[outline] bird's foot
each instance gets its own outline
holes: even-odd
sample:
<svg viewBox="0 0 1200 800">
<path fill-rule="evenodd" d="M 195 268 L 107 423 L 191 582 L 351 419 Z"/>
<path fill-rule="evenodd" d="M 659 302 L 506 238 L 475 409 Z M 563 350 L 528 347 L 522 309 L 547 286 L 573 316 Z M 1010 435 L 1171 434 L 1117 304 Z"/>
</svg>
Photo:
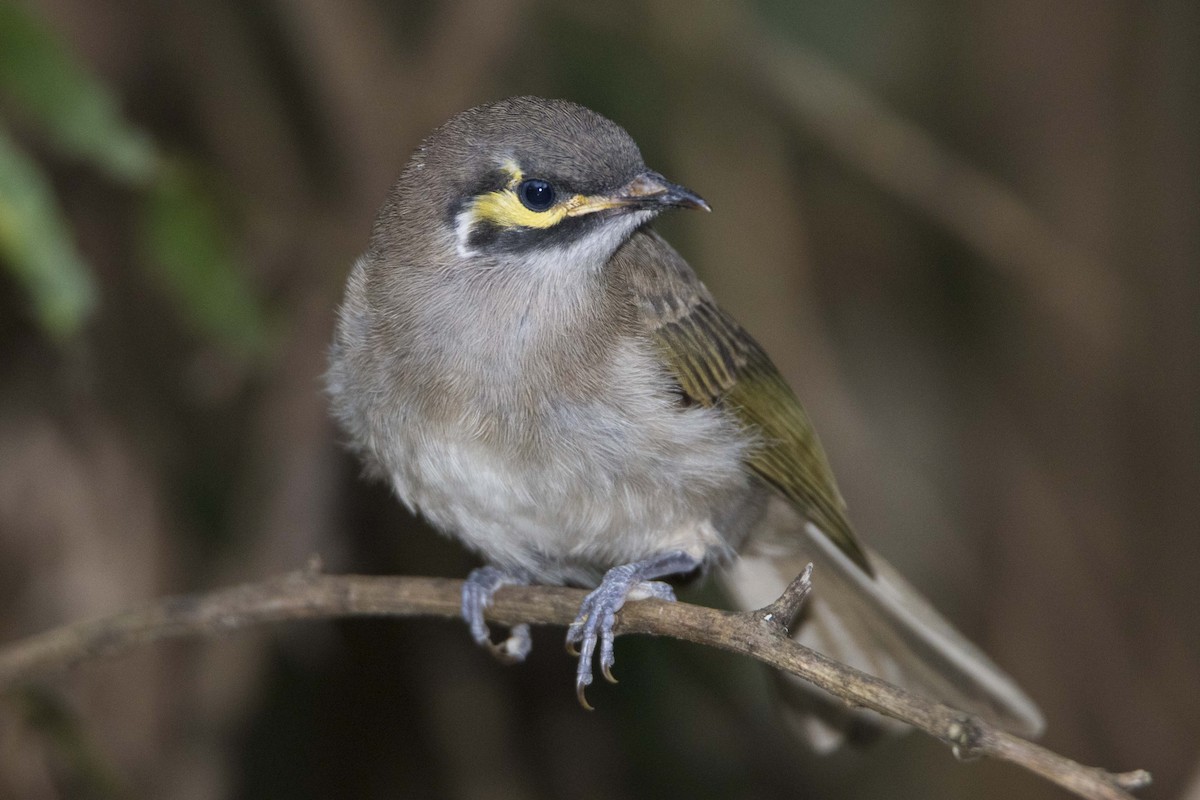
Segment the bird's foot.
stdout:
<svg viewBox="0 0 1200 800">
<path fill-rule="evenodd" d="M 479 644 L 487 648 L 503 663 L 517 663 L 523 661 L 530 651 L 532 645 L 529 625 L 521 623 L 511 628 L 508 637 L 500 642 L 493 642 L 484 615 L 486 608 L 490 606 L 495 592 L 503 585 L 526 585 L 527 581 L 522 577 L 491 566 L 483 566 L 472 571 L 463 585 L 461 614 L 469 626 L 472 637 Z"/>
<path fill-rule="evenodd" d="M 585 597 L 577 617 L 568 629 L 567 638 L 568 650 L 579 657 L 576 678 L 576 690 L 579 701 L 585 709 L 592 709 L 585 696 L 586 689 L 593 681 L 593 659 L 598 642 L 600 669 L 605 678 L 612 683 L 616 682 L 611 670 L 615 660 L 613 646 L 616 615 L 626 601 L 653 598 L 670 602 L 676 599 L 672 587 L 668 584 L 654 579 L 670 575 L 687 573 L 699 566 L 699 560 L 683 551 L 673 551 L 653 558 L 612 568 L 605 575 L 600 585 Z"/>
</svg>

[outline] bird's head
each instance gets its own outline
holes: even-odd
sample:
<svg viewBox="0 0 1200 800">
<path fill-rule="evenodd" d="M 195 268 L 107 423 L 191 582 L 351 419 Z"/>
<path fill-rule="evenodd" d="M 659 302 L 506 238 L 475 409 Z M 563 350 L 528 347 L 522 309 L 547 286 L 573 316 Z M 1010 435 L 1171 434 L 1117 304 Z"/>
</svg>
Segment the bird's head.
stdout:
<svg viewBox="0 0 1200 800">
<path fill-rule="evenodd" d="M 385 253 L 403 253 L 410 264 L 424 254 L 444 264 L 447 259 L 485 263 L 566 263 L 580 268 L 601 267 L 634 230 L 668 207 L 709 208 L 703 198 L 646 168 L 639 149 L 627 132 L 610 120 L 575 103 L 522 96 L 467 110 L 446 122 L 424 141 L 403 173 L 376 224 L 375 247 Z"/>
</svg>

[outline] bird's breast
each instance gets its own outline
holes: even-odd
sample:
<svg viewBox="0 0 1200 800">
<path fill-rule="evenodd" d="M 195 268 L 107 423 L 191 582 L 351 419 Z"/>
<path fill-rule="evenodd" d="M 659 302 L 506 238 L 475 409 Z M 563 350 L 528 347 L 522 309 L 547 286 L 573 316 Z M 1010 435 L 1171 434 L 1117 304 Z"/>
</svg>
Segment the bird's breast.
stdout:
<svg viewBox="0 0 1200 800">
<path fill-rule="evenodd" d="M 440 526 L 496 562 L 558 579 L 651 556 L 669 543 L 701 552 L 726 545 L 712 521 L 719 508 L 736 503 L 749 487 L 743 461 L 748 439 L 728 417 L 711 409 L 681 407 L 650 345 L 633 337 L 614 343 L 603 358 L 507 364 L 483 383 L 469 378 L 446 391 L 463 392 L 454 403 L 441 397 L 440 413 L 409 418 L 391 461 L 393 480 L 400 495 Z"/>
</svg>

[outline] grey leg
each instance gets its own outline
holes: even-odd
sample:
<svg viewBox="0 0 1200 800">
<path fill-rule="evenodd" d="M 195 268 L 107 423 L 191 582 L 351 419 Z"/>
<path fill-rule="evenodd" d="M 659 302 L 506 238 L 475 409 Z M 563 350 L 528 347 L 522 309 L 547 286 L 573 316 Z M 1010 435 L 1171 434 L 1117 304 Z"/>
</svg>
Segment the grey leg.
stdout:
<svg viewBox="0 0 1200 800">
<path fill-rule="evenodd" d="M 531 649 L 530 627 L 525 623 L 512 627 L 508 638 L 498 643 L 493 643 L 483 614 L 491 602 L 494 594 L 502 585 L 527 585 L 528 581 L 522 576 L 506 572 L 490 565 L 473 570 L 465 581 L 462 592 L 462 616 L 469 626 L 472 637 L 479 644 L 488 648 L 501 662 L 512 663 L 523 661 Z"/>
<path fill-rule="evenodd" d="M 610 671 L 615 659 L 613 648 L 615 616 L 629 598 L 640 599 L 652 597 L 668 601 L 675 601 L 674 592 L 668 584 L 655 580 L 662 577 L 690 572 L 701 564 L 697 559 L 684 551 L 671 551 L 645 560 L 612 568 L 605 575 L 600 585 L 585 597 L 577 617 L 568 630 L 567 645 L 578 645 L 579 657 L 576 680 L 577 695 L 581 704 L 590 709 L 585 696 L 585 690 L 593 681 L 593 656 L 598 641 L 600 647 L 599 660 L 602 673 L 609 681 L 616 682 Z"/>
</svg>

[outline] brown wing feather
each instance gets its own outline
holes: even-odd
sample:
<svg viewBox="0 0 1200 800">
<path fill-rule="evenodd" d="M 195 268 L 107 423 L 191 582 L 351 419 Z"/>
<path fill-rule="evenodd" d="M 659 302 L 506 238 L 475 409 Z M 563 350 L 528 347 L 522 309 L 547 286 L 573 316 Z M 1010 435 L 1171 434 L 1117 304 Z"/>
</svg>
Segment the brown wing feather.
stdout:
<svg viewBox="0 0 1200 800">
<path fill-rule="evenodd" d="M 618 253 L 613 266 L 634 296 L 650 336 L 662 352 L 683 394 L 693 403 L 727 410 L 761 440 L 748 462 L 753 471 L 803 513 L 846 554 L 871 575 L 872 568 L 847 518 L 845 505 L 835 485 L 830 466 L 805 410 L 762 348 L 735 320 L 720 308 L 683 259 L 663 239 L 650 232 L 640 232 Z"/>
</svg>

